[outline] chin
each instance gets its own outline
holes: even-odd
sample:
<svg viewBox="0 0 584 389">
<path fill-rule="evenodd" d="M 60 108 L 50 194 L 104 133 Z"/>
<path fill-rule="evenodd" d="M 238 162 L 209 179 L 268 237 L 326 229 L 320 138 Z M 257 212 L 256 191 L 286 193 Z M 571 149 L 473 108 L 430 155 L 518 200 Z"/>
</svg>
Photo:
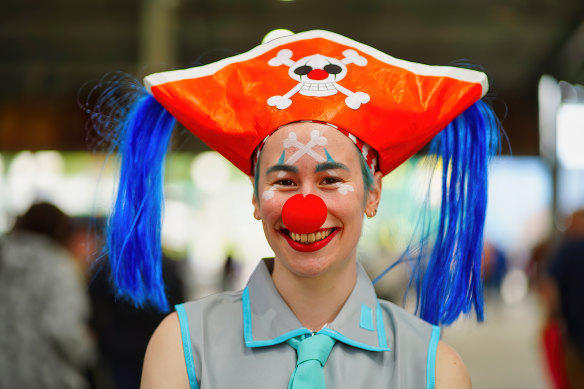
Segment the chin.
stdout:
<svg viewBox="0 0 584 389">
<path fill-rule="evenodd" d="M 317 259 L 313 255 L 311 259 L 310 257 L 304 258 L 295 258 L 277 257 L 275 261 L 279 261 L 286 270 L 298 277 L 311 278 L 315 278 L 325 274 L 330 267 L 330 263 L 326 264 L 326 260 Z"/>
<path fill-rule="evenodd" d="M 315 278 L 343 269 L 348 263 L 356 261 L 351 261 L 352 256 L 346 256 L 335 250 L 331 250 L 326 248 L 315 252 L 299 252 L 288 247 L 281 250 L 276 254 L 276 258 L 287 271 L 299 277 L 311 278 Z"/>
</svg>

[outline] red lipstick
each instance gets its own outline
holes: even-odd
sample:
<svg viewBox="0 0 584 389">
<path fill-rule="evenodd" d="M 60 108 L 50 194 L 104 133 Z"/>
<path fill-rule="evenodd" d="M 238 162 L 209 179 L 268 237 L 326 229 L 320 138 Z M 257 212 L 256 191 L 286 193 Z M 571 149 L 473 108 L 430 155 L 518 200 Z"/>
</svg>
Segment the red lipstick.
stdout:
<svg viewBox="0 0 584 389">
<path fill-rule="evenodd" d="M 319 250 L 326 246 L 332 239 L 340 230 L 339 228 L 335 228 L 328 237 L 312 243 L 302 243 L 292 240 L 288 235 L 287 231 L 283 230 L 279 231 L 284 237 L 288 243 L 294 250 L 302 252 L 311 252 Z"/>
</svg>

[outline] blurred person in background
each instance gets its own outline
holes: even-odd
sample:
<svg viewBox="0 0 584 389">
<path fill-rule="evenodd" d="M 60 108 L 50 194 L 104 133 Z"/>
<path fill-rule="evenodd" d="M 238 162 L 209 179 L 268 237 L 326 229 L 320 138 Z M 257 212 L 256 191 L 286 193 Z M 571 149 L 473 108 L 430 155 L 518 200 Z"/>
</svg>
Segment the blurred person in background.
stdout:
<svg viewBox="0 0 584 389">
<path fill-rule="evenodd" d="M 139 387 L 143 360 L 148 342 L 154 331 L 166 314 L 153 309 L 138 309 L 126 301 L 117 297 L 110 287 L 110 274 L 106 258 L 101 258 L 92 269 L 90 278 L 89 291 L 92 307 L 91 327 L 95 334 L 98 348 L 98 362 L 95 377 L 97 389 L 130 389 Z M 165 257 L 162 264 L 167 298 L 170 304 L 178 304 L 184 300 L 183 261 L 172 260 Z"/>
<path fill-rule="evenodd" d="M 95 337 L 97 349 L 97 359 L 90 378 L 94 389 L 127 389 L 139 387 L 142 362 L 148 341 L 157 326 L 165 315 L 155 310 L 138 310 L 123 300 L 117 298 L 109 286 L 110 273 L 107 262 L 107 256 L 103 254 L 103 236 L 101 232 L 106 221 L 102 218 L 94 218 L 78 217 L 73 219 L 72 227 L 66 244 L 83 276 L 87 280 L 91 309 L 90 328 Z M 182 261 L 164 258 L 163 263 L 165 284 L 169 286 L 166 291 L 169 302 L 175 304 L 183 301 Z"/>
<path fill-rule="evenodd" d="M 546 315 L 543 333 L 544 348 L 549 371 L 556 389 L 584 389 L 584 210 L 577 210 L 568 217 L 568 226 L 560 243 L 552 253 L 547 264 L 545 277 L 540 289 Z"/>
<path fill-rule="evenodd" d="M 498 294 L 504 277 L 508 269 L 508 261 L 504 252 L 493 243 L 486 240 L 484 244 L 483 269 L 483 280 L 486 292 L 491 291 Z"/>
<path fill-rule="evenodd" d="M 89 373 L 95 358 L 93 341 L 87 326 L 90 310 L 83 276 L 67 248 L 72 231 L 71 219 L 54 205 L 44 202 L 34 204 L 17 220 L 13 230 L 0 239 L 0 388 L 84 389 L 89 387 Z"/>
</svg>

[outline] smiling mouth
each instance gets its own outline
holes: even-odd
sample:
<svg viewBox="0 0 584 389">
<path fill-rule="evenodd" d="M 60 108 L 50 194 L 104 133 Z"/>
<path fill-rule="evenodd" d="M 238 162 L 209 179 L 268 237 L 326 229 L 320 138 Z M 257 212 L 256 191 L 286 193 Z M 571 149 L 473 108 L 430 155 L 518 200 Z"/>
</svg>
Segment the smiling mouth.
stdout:
<svg viewBox="0 0 584 389">
<path fill-rule="evenodd" d="M 310 244 L 326 239 L 330 234 L 334 232 L 335 228 L 331 228 L 326 230 L 325 230 L 307 234 L 302 234 L 296 233 L 286 230 L 287 235 L 294 241 L 299 243 L 306 244 Z"/>
<path fill-rule="evenodd" d="M 301 252 L 313 252 L 321 249 L 327 246 L 331 241 L 339 232 L 342 228 L 334 227 L 329 229 L 325 229 L 313 233 L 303 234 L 294 233 L 284 228 L 279 230 L 280 234 L 284 237 L 292 249 Z"/>
</svg>

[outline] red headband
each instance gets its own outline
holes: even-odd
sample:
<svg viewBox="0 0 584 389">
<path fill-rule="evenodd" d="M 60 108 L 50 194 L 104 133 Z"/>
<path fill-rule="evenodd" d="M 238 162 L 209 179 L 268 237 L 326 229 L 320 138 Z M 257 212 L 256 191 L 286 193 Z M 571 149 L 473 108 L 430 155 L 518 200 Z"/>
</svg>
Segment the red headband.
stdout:
<svg viewBox="0 0 584 389">
<path fill-rule="evenodd" d="M 298 121 L 301 122 L 309 122 L 325 124 L 336 129 L 348 137 L 353 142 L 360 152 L 364 159 L 372 174 L 379 170 L 378 165 L 378 155 L 376 151 L 367 144 L 345 130 L 333 124 L 314 120 Z M 252 170 L 254 173 L 261 152 L 270 135 L 267 135 L 257 148 L 252 157 Z"/>
</svg>

